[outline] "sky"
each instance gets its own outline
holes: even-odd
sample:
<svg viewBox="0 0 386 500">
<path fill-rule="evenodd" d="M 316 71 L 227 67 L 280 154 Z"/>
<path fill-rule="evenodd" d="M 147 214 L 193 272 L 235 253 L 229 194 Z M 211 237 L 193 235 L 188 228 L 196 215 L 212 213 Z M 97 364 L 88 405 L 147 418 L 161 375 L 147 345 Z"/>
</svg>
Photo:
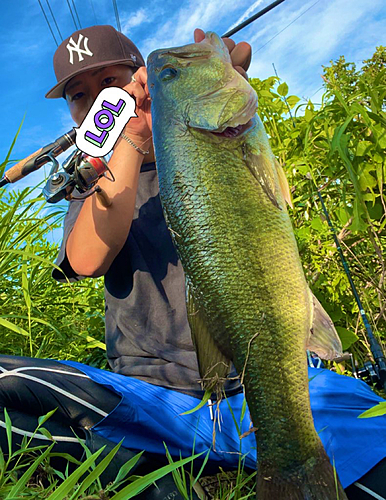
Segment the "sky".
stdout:
<svg viewBox="0 0 386 500">
<path fill-rule="evenodd" d="M 347 60 L 360 65 L 362 60 L 371 57 L 377 45 L 386 45 L 386 0 L 286 0 L 281 5 L 239 32 L 233 37 L 236 42 L 246 41 L 252 45 L 252 62 L 248 73 L 250 77 L 265 78 L 274 74 L 273 63 L 280 78 L 289 85 L 290 93 L 317 102 L 320 97 L 322 66 L 344 54 Z M 71 129 L 73 124 L 64 99 L 47 99 L 43 96 L 56 82 L 52 61 L 57 46 L 45 20 L 38 0 L 2 0 L 0 22 L 0 104 L 2 109 L 0 159 L 4 160 L 24 114 L 25 121 L 10 159 L 17 160 L 24 158 Z M 122 32 L 135 42 L 145 58 L 153 50 L 192 42 L 194 28 L 215 31 L 220 35 L 268 5 L 273 0 L 150 0 L 146 3 L 117 0 L 118 9 Z M 82 28 L 98 24 L 110 24 L 117 27 L 112 0 L 70 0 L 75 3 L 80 23 Z M 66 0 L 40 0 L 59 44 L 61 39 L 49 10 L 50 5 L 63 39 L 70 36 L 76 28 Z M 13 185 L 18 188 L 35 185 L 43 180 L 48 171 L 44 168 Z M 62 161 L 69 155 L 67 151 L 58 159 Z"/>
</svg>

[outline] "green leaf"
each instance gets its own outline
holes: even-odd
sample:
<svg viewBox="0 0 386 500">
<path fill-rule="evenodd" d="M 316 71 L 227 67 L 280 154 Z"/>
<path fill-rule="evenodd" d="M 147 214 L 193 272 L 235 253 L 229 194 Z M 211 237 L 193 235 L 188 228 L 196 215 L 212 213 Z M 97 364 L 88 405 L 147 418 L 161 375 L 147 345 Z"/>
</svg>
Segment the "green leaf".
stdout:
<svg viewBox="0 0 386 500">
<path fill-rule="evenodd" d="M 359 184 L 362 190 L 365 191 L 369 188 L 373 188 L 377 185 L 377 181 L 371 174 L 368 169 L 362 171 L 359 177 Z"/>
<path fill-rule="evenodd" d="M 339 207 L 337 214 L 340 224 L 343 226 L 347 223 L 350 217 L 350 213 L 347 211 L 346 207 Z"/>
<path fill-rule="evenodd" d="M 103 472 L 108 466 L 121 446 L 122 440 L 109 452 L 107 456 L 103 458 L 95 468 L 83 481 L 75 493 L 71 496 L 70 500 L 77 500 L 91 485 Z"/>
<path fill-rule="evenodd" d="M 212 392 L 211 390 L 206 390 L 204 394 L 203 398 L 199 404 L 195 407 L 192 409 L 181 414 L 182 415 L 187 415 L 193 413 L 203 407 L 209 400 L 211 398 Z"/>
<path fill-rule="evenodd" d="M 240 427 L 244 419 L 246 412 L 247 405 L 246 398 L 244 397 L 242 405 L 240 420 Z"/>
<path fill-rule="evenodd" d="M 27 264 L 26 260 L 23 260 L 22 269 L 22 287 L 23 293 L 27 308 L 29 311 L 31 308 L 31 300 L 29 287 L 29 283 L 27 273 Z M 29 243 L 27 243 L 26 252 L 27 253 L 29 253 L 30 247 Z"/>
<path fill-rule="evenodd" d="M 292 96 L 288 96 L 287 99 L 286 98 L 288 104 L 291 109 L 300 101 L 300 98 L 294 95 L 290 95 Z"/>
<path fill-rule="evenodd" d="M 204 452 L 197 454 L 192 456 L 178 461 L 163 467 L 156 471 L 152 472 L 128 485 L 119 492 L 113 496 L 110 500 L 128 500 L 134 497 L 144 490 L 147 487 L 154 482 L 182 466 L 201 456 Z M 50 497 L 49 500 L 55 500 Z"/>
<path fill-rule="evenodd" d="M 348 348 L 358 340 L 358 336 L 353 332 L 342 327 L 336 325 L 336 329 L 340 339 L 342 343 L 342 347 L 343 351 L 347 350 Z"/>
<path fill-rule="evenodd" d="M 277 90 L 278 94 L 284 97 L 285 96 L 288 94 L 288 85 L 284 82 L 278 86 Z"/>
<path fill-rule="evenodd" d="M 314 116 L 314 112 L 307 107 L 305 111 L 304 117 L 307 122 L 310 122 Z"/>
<path fill-rule="evenodd" d="M 27 483 L 30 479 L 37 468 L 43 460 L 47 457 L 55 443 L 51 444 L 43 454 L 35 460 L 32 464 L 17 482 L 9 492 L 5 499 L 6 500 L 13 500 L 18 497 L 18 496 L 22 491 Z"/>
<path fill-rule="evenodd" d="M 16 325 L 1 317 L 0 318 L 0 325 L 1 325 L 21 335 L 29 337 L 29 333 L 27 331 L 20 327 Z"/>
<path fill-rule="evenodd" d="M 1 476 L 5 471 L 5 461 L 4 454 L 0 446 L 0 478 L 1 480 Z"/>
<path fill-rule="evenodd" d="M 261 89 L 263 90 L 259 90 L 258 93 L 259 96 L 266 97 L 272 100 L 274 97 L 274 95 L 268 90 L 267 90 Z"/>
<path fill-rule="evenodd" d="M 40 433 L 44 436 L 48 438 L 50 441 L 54 441 L 54 440 L 51 434 L 47 429 L 43 427 L 39 427 L 39 431 L 37 432 L 37 436 Z"/>
<path fill-rule="evenodd" d="M 363 210 L 357 198 L 354 200 L 353 221 L 351 224 L 349 228 L 353 231 L 361 232 L 366 230 L 367 229 L 367 225 L 363 220 L 361 216 L 363 212 Z"/>
<path fill-rule="evenodd" d="M 38 421 L 39 427 L 45 423 L 57 410 L 57 408 L 53 409 L 55 410 L 50 411 L 46 414 L 44 416 L 40 416 L 38 419 Z"/>
<path fill-rule="evenodd" d="M 356 156 L 361 156 L 368 155 L 371 150 L 374 146 L 372 142 L 368 141 L 362 141 L 358 142 L 356 150 Z"/>
<path fill-rule="evenodd" d="M 13 455 L 12 454 L 12 425 L 11 420 L 9 416 L 6 408 L 4 408 L 4 412 L 6 428 L 7 440 L 8 444 L 8 448 L 9 456 Z"/>
<path fill-rule="evenodd" d="M 211 451 L 211 448 L 209 448 L 204 459 L 199 471 L 194 481 L 193 485 L 198 481 L 202 474 L 204 470 L 208 460 L 209 460 L 209 456 Z"/>
<path fill-rule="evenodd" d="M 33 453 L 31 452 L 42 450 L 47 448 L 48 444 L 47 442 L 47 444 L 31 447 L 22 446 L 21 448 L 13 452 L 13 457 L 17 456 L 21 454 L 28 453 Z M 52 455 L 53 454 L 49 455 L 52 456 Z M 1 466 L 0 469 L 1 471 Z"/>
<path fill-rule="evenodd" d="M 59 334 L 62 333 L 55 326 L 48 322 L 43 319 L 31 316 L 31 318 L 30 316 L 31 322 L 36 322 L 47 326 Z M 0 317 L 4 318 L 8 318 L 23 319 L 28 320 L 29 318 L 28 316 L 22 315 L 8 314 L 10 315 L 4 315 Z M 94 339 L 90 338 L 92 339 L 90 340 L 96 340 Z"/>
<path fill-rule="evenodd" d="M 137 463 L 138 461 L 141 457 L 144 452 L 145 451 L 141 451 L 127 462 L 123 465 L 121 467 L 115 479 L 113 484 L 116 484 L 124 480 L 131 470 Z"/>
<path fill-rule="evenodd" d="M 367 410 L 358 416 L 358 418 L 370 418 L 385 415 L 386 413 L 386 400 L 385 402 L 381 402 L 377 405 Z"/>
<path fill-rule="evenodd" d="M 225 397 L 225 399 L 227 403 L 228 407 L 232 417 L 236 430 L 239 437 L 241 436 L 241 428 L 238 424 L 236 417 L 231 406 L 227 397 Z"/>
<path fill-rule="evenodd" d="M 103 451 L 105 447 L 103 447 L 93 454 L 68 477 L 48 498 L 48 500 L 64 500 L 72 490 L 81 477 L 91 466 Z"/>
<path fill-rule="evenodd" d="M 319 231 L 320 231 L 324 228 L 322 220 L 321 221 L 320 217 L 315 217 L 311 222 L 311 227 L 316 230 Z"/>
<path fill-rule="evenodd" d="M 0 176 L 2 176 L 4 172 L 5 167 L 6 167 L 10 156 L 17 139 L 18 136 L 20 132 L 25 119 L 25 113 L 16 133 L 9 150 L 6 157 L 4 161 L 0 166 Z"/>
<path fill-rule="evenodd" d="M 182 466 L 181 471 L 181 472 L 177 469 L 172 472 L 173 479 L 176 485 L 179 492 L 181 493 L 185 500 L 189 500 L 187 492 L 186 476 L 184 468 Z M 164 442 L 164 446 L 166 450 L 166 455 L 169 462 L 169 464 L 173 464 L 174 462 L 170 453 L 165 443 Z"/>
</svg>

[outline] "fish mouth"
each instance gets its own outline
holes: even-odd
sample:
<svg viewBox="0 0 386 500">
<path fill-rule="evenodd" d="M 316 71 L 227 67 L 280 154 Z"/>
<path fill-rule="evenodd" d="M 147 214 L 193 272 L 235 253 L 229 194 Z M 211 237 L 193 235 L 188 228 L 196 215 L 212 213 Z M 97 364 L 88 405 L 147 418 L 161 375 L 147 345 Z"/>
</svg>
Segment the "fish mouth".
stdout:
<svg viewBox="0 0 386 500">
<path fill-rule="evenodd" d="M 238 125 L 233 127 L 227 127 L 223 130 L 215 131 L 207 131 L 210 133 L 218 137 L 232 138 L 236 138 L 242 135 L 246 132 L 252 127 L 253 123 L 251 118 L 247 123 Z"/>
</svg>

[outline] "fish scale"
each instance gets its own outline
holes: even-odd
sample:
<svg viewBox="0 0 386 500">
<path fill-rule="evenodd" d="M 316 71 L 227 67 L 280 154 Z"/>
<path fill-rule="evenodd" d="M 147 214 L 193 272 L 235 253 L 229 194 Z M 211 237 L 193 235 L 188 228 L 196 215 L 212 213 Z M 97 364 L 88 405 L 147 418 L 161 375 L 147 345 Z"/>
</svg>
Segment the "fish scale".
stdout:
<svg viewBox="0 0 386 500">
<path fill-rule="evenodd" d="M 203 57 L 197 44 L 153 52 L 148 59 L 149 86 L 152 99 L 153 131 L 161 199 L 167 223 L 187 277 L 189 319 L 201 369 L 217 351 L 233 362 L 239 374 L 243 373 L 246 397 L 256 431 L 258 463 L 257 499 L 337 499 L 332 468 L 314 427 L 309 400 L 306 356 L 305 352 L 313 317 L 313 300 L 302 270 L 295 239 L 268 141 L 261 120 L 251 112 L 254 96 L 245 81 L 238 80 L 230 64 L 229 56 L 216 35 L 208 34 L 202 45 Z M 200 345 L 204 340 L 204 331 L 214 342 L 212 349 L 200 350 Z M 233 139 L 217 135 L 228 127 L 238 126 Z M 224 96 L 218 86 L 219 80 L 224 82 Z M 341 500 L 345 498 L 342 488 L 337 484 Z M 206 89 L 208 99 L 204 101 L 202 88 Z M 211 70 L 212 64 L 216 68 L 215 75 Z M 198 90 L 195 97 L 194 82 Z"/>
</svg>

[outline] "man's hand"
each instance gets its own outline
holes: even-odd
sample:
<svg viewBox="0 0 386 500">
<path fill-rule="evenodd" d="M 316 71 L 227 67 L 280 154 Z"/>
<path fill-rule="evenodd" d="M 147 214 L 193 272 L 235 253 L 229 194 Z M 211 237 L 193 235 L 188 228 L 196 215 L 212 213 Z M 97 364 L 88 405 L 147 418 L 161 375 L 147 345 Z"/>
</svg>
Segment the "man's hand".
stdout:
<svg viewBox="0 0 386 500">
<path fill-rule="evenodd" d="M 123 88 L 136 99 L 136 110 L 137 117 L 131 118 L 125 128 L 125 134 L 134 140 L 137 140 L 141 142 L 143 148 L 147 149 L 150 144 L 149 140 L 151 137 L 151 130 L 152 126 L 150 108 L 151 104 L 149 92 L 147 84 L 147 71 L 145 67 L 140 67 L 134 75 L 135 81 L 132 81 Z M 143 145 L 146 141 L 145 148 Z"/>
<path fill-rule="evenodd" d="M 241 42 L 237 44 L 230 38 L 222 38 L 227 47 L 229 51 L 231 58 L 233 67 L 245 78 L 248 79 L 246 71 L 248 70 L 251 60 L 252 51 L 251 50 L 251 46 L 246 42 Z M 197 43 L 201 42 L 205 37 L 205 34 L 203 30 L 199 29 L 195 29 L 194 34 L 194 41 Z"/>
</svg>

